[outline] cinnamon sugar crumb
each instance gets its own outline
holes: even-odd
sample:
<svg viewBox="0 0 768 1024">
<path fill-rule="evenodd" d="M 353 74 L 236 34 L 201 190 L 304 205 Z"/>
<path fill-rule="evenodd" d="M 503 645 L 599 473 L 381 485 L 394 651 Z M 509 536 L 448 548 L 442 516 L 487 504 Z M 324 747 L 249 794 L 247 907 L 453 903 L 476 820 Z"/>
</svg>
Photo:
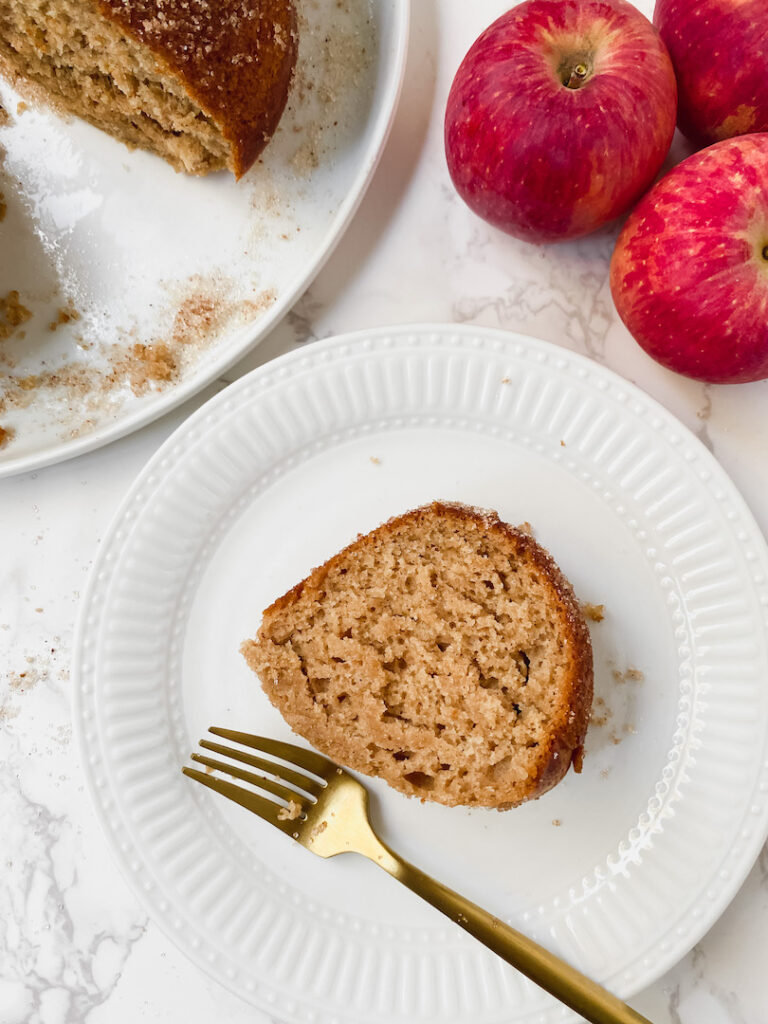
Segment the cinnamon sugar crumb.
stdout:
<svg viewBox="0 0 768 1024">
<path fill-rule="evenodd" d="M 0 103 L 0 127 L 4 126 L 10 123 L 10 117 L 6 109 Z"/>
<path fill-rule="evenodd" d="M 605 616 L 605 606 L 602 604 L 594 604 L 587 602 L 582 602 L 580 606 L 583 614 L 587 620 L 595 622 L 602 622 Z"/>
<path fill-rule="evenodd" d="M 606 725 L 612 715 L 602 697 L 596 697 L 593 702 L 593 709 L 590 721 L 593 726 L 600 727 Z"/>
<path fill-rule="evenodd" d="M 83 415 L 70 437 L 92 428 L 94 420 L 86 414 L 90 409 L 100 411 L 105 401 L 111 401 L 113 393 L 128 385 L 136 396 L 172 385 L 195 361 L 200 350 L 221 331 L 254 318 L 276 302 L 276 292 L 272 288 L 256 293 L 252 299 L 233 301 L 226 297 L 219 284 L 194 278 L 194 291 L 181 298 L 171 315 L 170 322 L 163 335 L 145 343 L 127 333 L 121 343 L 105 347 L 106 366 L 86 365 L 70 362 L 34 375 L 18 376 L 8 373 L 0 378 L 0 415 L 12 408 L 26 408 L 35 398 L 35 391 L 44 389 L 55 397 L 70 401 L 75 398 L 84 402 Z M 0 302 L 0 341 L 17 329 L 6 320 L 17 321 L 30 314 L 18 301 L 18 293 L 13 292 Z M 53 331 L 62 322 L 79 320 L 78 313 L 69 302 L 50 326 Z M 76 342 L 80 349 L 91 349 L 94 343 L 89 339 L 77 337 Z M 6 364 L 9 368 L 13 365 L 6 355 Z"/>
<path fill-rule="evenodd" d="M 301 807 L 298 802 L 291 800 L 288 806 L 280 808 L 277 813 L 277 819 L 283 821 L 290 821 L 297 820 L 301 814 Z"/>
<path fill-rule="evenodd" d="M 149 344 L 137 343 L 131 347 L 125 359 L 117 363 L 114 369 L 115 374 L 125 373 L 134 393 L 138 395 L 144 393 L 153 383 L 171 381 L 177 369 L 177 362 L 168 345 L 161 343 Z"/>
<path fill-rule="evenodd" d="M 5 428 L 0 425 L 0 449 L 2 449 L 12 441 L 15 435 L 15 431 L 11 428 Z"/>
<path fill-rule="evenodd" d="M 381 460 L 379 457 L 375 456 L 370 456 L 370 462 L 375 465 L 379 465 L 381 464 Z"/>
<path fill-rule="evenodd" d="M 300 175 L 307 176 L 315 169 L 319 166 L 320 160 L 314 139 L 310 138 L 297 149 L 291 159 L 290 163 L 295 172 Z"/>
<path fill-rule="evenodd" d="M 16 114 L 19 115 L 23 114 L 28 108 L 27 102 L 21 101 L 17 105 L 16 110 Z"/>
<path fill-rule="evenodd" d="M 54 332 L 62 325 L 70 322 L 74 322 L 80 320 L 80 313 L 74 307 L 71 301 L 57 311 L 56 318 L 48 326 L 49 331 Z"/>
<path fill-rule="evenodd" d="M 172 333 L 172 341 L 179 344 L 184 344 L 191 340 L 201 337 L 214 326 L 217 317 L 221 311 L 221 304 L 214 298 L 203 293 L 198 293 L 185 300 L 176 313 L 173 324 Z"/>
<path fill-rule="evenodd" d="M 644 673 L 640 670 L 631 666 L 623 671 L 613 668 L 612 673 L 614 681 L 620 684 L 628 682 L 642 682 L 645 678 Z"/>
<path fill-rule="evenodd" d="M 315 841 L 326 829 L 328 825 L 327 820 L 323 820 L 311 830 L 310 837 L 310 841 Z"/>
<path fill-rule="evenodd" d="M 15 331 L 17 327 L 32 317 L 32 312 L 19 301 L 19 291 L 14 290 L 7 293 L 6 297 L 0 297 L 0 341 L 7 340 Z"/>
</svg>

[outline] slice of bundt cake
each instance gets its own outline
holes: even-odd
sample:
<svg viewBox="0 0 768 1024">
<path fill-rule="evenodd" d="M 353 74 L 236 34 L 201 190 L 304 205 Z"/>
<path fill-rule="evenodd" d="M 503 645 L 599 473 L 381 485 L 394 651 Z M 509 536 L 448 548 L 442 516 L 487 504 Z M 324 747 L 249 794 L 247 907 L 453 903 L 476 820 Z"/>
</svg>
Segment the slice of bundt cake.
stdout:
<svg viewBox="0 0 768 1024">
<path fill-rule="evenodd" d="M 560 781 L 572 763 L 578 772 L 592 702 L 593 672 L 590 636 L 571 587 L 547 552 L 531 536 L 500 521 L 497 515 L 457 504 L 437 502 L 397 517 L 357 540 L 312 573 L 266 610 L 256 639 L 244 642 L 242 652 L 271 700 L 294 730 L 331 758 L 364 773 L 380 777 L 404 793 L 447 804 L 506 808 L 539 796 Z"/>
<path fill-rule="evenodd" d="M 296 19 L 292 0 L 0 0 L 0 71 L 26 93 L 65 112 L 79 116 L 123 142 L 160 155 L 177 169 L 198 175 L 228 167 L 238 178 L 250 167 L 273 134 L 285 106 L 297 52 Z"/>
</svg>

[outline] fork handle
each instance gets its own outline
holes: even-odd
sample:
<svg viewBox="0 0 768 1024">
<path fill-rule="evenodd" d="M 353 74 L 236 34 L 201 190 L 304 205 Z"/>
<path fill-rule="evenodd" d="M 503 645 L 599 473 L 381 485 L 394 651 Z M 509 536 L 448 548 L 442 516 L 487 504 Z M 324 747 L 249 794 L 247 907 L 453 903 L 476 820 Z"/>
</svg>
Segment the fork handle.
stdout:
<svg viewBox="0 0 768 1024">
<path fill-rule="evenodd" d="M 648 1020 L 604 988 L 535 942 L 402 859 L 379 840 L 383 849 L 371 858 L 394 877 L 449 918 L 507 962 L 592 1024 L 652 1024 Z"/>
</svg>

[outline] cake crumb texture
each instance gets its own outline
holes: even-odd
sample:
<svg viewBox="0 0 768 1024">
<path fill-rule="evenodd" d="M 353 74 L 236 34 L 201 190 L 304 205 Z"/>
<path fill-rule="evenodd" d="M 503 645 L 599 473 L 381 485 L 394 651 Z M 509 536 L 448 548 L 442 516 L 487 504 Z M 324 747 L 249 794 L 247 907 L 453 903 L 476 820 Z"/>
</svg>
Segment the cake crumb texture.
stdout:
<svg viewBox="0 0 768 1024">
<path fill-rule="evenodd" d="M 274 133 L 286 103 L 297 54 L 296 16 L 292 0 L 0 0 L 0 71 L 31 98 L 82 118 L 133 148 L 143 148 L 166 159 L 175 169 L 198 175 L 228 167 L 238 178 L 250 167 Z"/>
<path fill-rule="evenodd" d="M 579 772 L 592 699 L 593 673 L 589 633 L 571 587 L 546 551 L 530 536 L 500 521 L 498 515 L 451 503 L 437 502 L 407 513 L 360 537 L 265 610 L 257 638 L 243 643 L 242 652 L 271 700 L 294 730 L 335 761 L 383 779 L 402 792 L 446 804 L 508 808 L 545 793 L 563 777 L 572 763 Z"/>
</svg>

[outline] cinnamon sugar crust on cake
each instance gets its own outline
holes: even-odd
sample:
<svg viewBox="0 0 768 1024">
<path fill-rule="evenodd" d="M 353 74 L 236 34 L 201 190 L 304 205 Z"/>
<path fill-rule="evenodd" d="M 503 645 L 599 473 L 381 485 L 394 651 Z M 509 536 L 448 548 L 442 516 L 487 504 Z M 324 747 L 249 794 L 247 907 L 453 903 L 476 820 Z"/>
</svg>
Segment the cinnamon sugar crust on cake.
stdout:
<svg viewBox="0 0 768 1024">
<path fill-rule="evenodd" d="M 132 147 L 140 147 L 160 155 L 177 169 L 199 175 L 228 167 L 238 178 L 252 165 L 274 132 L 285 105 L 297 55 L 296 15 L 292 0 L 0 0 L 0 71 L 36 99 L 88 121 Z"/>
<path fill-rule="evenodd" d="M 267 608 L 256 639 L 246 641 L 241 649 L 249 666 L 258 674 L 267 695 L 294 730 L 332 759 L 385 781 L 403 793 L 446 804 L 507 808 L 542 795 L 564 777 L 571 765 L 579 772 L 593 694 L 592 652 L 588 629 L 571 587 L 548 553 L 529 535 L 502 522 L 496 514 L 452 503 L 437 502 L 405 514 L 360 537 Z"/>
</svg>

